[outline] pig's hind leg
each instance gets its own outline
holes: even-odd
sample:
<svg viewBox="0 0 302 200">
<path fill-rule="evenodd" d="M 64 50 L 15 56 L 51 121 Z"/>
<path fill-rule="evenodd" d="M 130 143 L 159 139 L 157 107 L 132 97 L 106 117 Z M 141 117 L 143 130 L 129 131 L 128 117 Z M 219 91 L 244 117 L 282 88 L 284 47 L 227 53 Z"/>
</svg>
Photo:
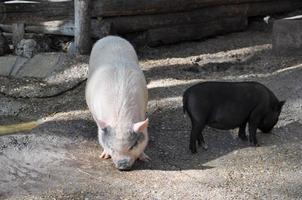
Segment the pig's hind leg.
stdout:
<svg viewBox="0 0 302 200">
<path fill-rule="evenodd" d="M 239 128 L 238 136 L 241 140 L 246 141 L 247 139 L 246 133 L 245 128 L 246 130 L 246 125 L 247 123 L 246 122 L 242 124 Z"/>
<path fill-rule="evenodd" d="M 253 124 L 249 124 L 249 142 L 253 144 L 255 146 L 259 146 L 258 142 L 256 137 L 257 125 Z"/>
<path fill-rule="evenodd" d="M 261 107 L 259 107 L 255 109 L 251 114 L 249 121 L 249 142 L 253 144 L 255 146 L 259 146 L 256 136 L 257 129 L 259 125 L 261 120 L 260 116 L 261 111 Z"/>
<path fill-rule="evenodd" d="M 203 139 L 202 132 L 203 128 L 204 130 L 204 123 L 197 123 L 192 121 L 192 128 L 190 138 L 190 143 L 189 147 L 192 153 L 197 153 L 196 142 L 200 143 L 201 144 L 203 143 L 201 142 L 205 142 L 200 138 L 200 134 L 201 135 Z"/>
</svg>

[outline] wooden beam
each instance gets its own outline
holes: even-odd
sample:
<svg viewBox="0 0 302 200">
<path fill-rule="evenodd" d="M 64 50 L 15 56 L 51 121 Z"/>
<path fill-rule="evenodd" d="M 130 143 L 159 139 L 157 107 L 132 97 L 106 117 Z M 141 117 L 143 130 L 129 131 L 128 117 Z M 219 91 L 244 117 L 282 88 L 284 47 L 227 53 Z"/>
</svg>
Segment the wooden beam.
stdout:
<svg viewBox="0 0 302 200">
<path fill-rule="evenodd" d="M 122 34 L 143 31 L 156 28 L 163 27 L 169 27 L 178 25 L 189 24 L 196 24 L 209 21 L 227 17 L 236 16 L 242 16 L 246 15 L 248 4 L 242 4 L 238 5 L 228 5 L 213 7 L 199 9 L 185 12 L 171 13 L 148 15 L 126 16 L 104 18 L 102 22 L 112 25 L 114 29 L 118 34 Z"/>
<path fill-rule="evenodd" d="M 302 8 L 302 0 L 298 1 L 294 0 L 289 1 L 281 0 L 274 0 L 276 1 L 262 2 L 254 3 L 250 3 L 248 6 L 247 12 L 247 16 L 258 16 L 271 14 L 278 13 L 287 12 L 295 10 L 299 8 Z"/>
<path fill-rule="evenodd" d="M 115 16 L 136 15 L 153 14 L 164 13 L 168 13 L 186 11 L 213 6 L 234 4 L 238 4 L 256 2 L 260 2 L 271 1 L 269 0 L 139 0 L 141 1 L 133 0 L 127 0 L 123 1 L 117 0 L 93 0 L 93 5 L 92 16 Z"/>
<path fill-rule="evenodd" d="M 247 26 L 247 20 L 246 16 L 237 17 L 233 17 L 223 18 L 211 21 L 195 24 L 190 24 L 159 28 L 157 29 L 153 29 L 146 31 L 141 34 L 128 35 L 128 39 L 138 45 L 143 45 L 156 46 L 175 43 L 183 41 L 196 40 L 216 35 L 229 33 L 231 32 L 244 30 Z"/>
<path fill-rule="evenodd" d="M 73 19 L 74 13 L 73 1 L 69 1 L 59 2 L 49 2 L 45 1 L 41 2 L 17 3 L 0 3 L 0 12 L 1 10 L 0 16 L 1 20 L 0 23 L 7 24 L 18 22 L 39 21 L 44 21 L 64 19 Z"/>
<path fill-rule="evenodd" d="M 91 36 L 94 38 L 100 38 L 112 33 L 114 31 L 119 34 L 125 34 L 144 31 L 163 27 L 168 27 L 185 24 L 195 24 L 227 17 L 247 15 L 245 16 L 253 16 L 271 14 L 278 12 L 285 12 L 293 9 L 293 2 L 282 0 L 283 1 L 278 0 L 278 5 L 276 1 L 262 2 L 248 3 L 232 5 L 226 5 L 213 7 L 209 7 L 185 12 L 148 15 L 126 16 L 101 18 L 101 20 L 91 19 Z M 26 32 L 53 34 L 70 36 L 74 36 L 74 24 L 73 20 L 56 20 L 58 21 L 40 22 L 30 22 L 25 27 Z M 10 26 L 6 25 L 0 25 L 0 28 L 6 33 Z"/>
<path fill-rule="evenodd" d="M 75 28 L 74 32 L 75 38 L 74 36 L 75 45 L 75 49 L 76 55 L 78 55 L 89 54 L 91 49 L 90 27 L 90 9 L 89 5 L 90 0 L 74 0 L 75 16 Z"/>
<path fill-rule="evenodd" d="M 170 13 L 190 11 L 203 8 L 208 8 L 223 5 L 236 5 L 248 3 L 256 6 L 261 3 L 268 3 L 263 5 L 272 5 L 276 7 L 273 10 L 279 5 L 279 10 L 283 10 L 282 6 L 284 5 L 291 10 L 302 7 L 302 0 L 290 0 L 292 1 L 284 0 L 151 0 L 127 0 L 123 1 L 119 0 L 90 0 L 92 5 L 91 17 L 131 16 L 166 13 Z M 12 23 L 19 22 L 38 21 L 63 20 L 73 19 L 74 15 L 74 2 L 71 0 L 60 2 L 38 1 L 35 3 L 0 3 L 0 23 Z M 265 8 L 258 7 L 262 10 Z M 250 9 L 255 11 L 255 9 Z"/>
<path fill-rule="evenodd" d="M 12 25 L 12 29 L 13 37 L 12 39 L 14 47 L 16 47 L 19 42 L 24 38 L 24 24 L 22 23 L 16 23 Z"/>
<path fill-rule="evenodd" d="M 39 33 L 50 34 L 59 35 L 70 36 L 74 36 L 75 30 L 75 22 L 72 20 L 65 20 L 61 21 L 53 21 L 37 23 L 33 23 L 26 25 L 25 30 L 26 32 L 31 33 Z M 101 38 L 112 33 L 112 28 L 111 24 L 108 23 L 101 20 L 101 21 L 95 19 L 91 19 L 90 32 L 90 36 L 93 38 Z M 5 28 L 8 29 L 8 27 Z M 0 27 L 1 29 L 1 24 Z"/>
<path fill-rule="evenodd" d="M 121 34 L 134 32 L 143 31 L 160 27 L 186 24 L 199 23 L 205 21 L 217 19 L 222 17 L 226 17 L 242 15 L 253 16 L 271 14 L 278 12 L 285 12 L 296 8 L 295 1 L 275 0 L 276 1 L 247 3 L 239 4 L 210 7 L 184 12 L 148 15 L 126 16 L 112 17 L 102 18 L 102 20 L 91 19 L 91 33 L 94 38 L 102 37 L 103 33 L 110 32 L 109 29 L 111 29 L 110 25 L 112 25 L 117 33 Z M 55 20 L 57 21 L 40 22 L 32 21 L 25 26 L 25 31 L 39 33 L 56 34 L 61 35 L 74 36 L 74 22 L 71 20 Z M 0 25 L 0 27 L 3 31 L 8 32 L 10 26 L 4 25 Z M 102 28 L 106 26 L 106 29 Z"/>
<path fill-rule="evenodd" d="M 74 37 L 74 24 L 75 24 L 73 20 L 54 20 L 56 21 L 38 22 L 31 22 L 26 24 L 25 27 L 25 33 L 39 33 L 44 34 L 61 35 Z M 97 39 L 113 33 L 113 28 L 110 23 L 106 22 L 102 20 L 100 21 L 96 19 L 91 19 L 91 24 L 90 28 L 91 37 Z M 12 33 L 12 25 L 2 24 L 0 24 L 0 30 L 7 33 Z"/>
</svg>

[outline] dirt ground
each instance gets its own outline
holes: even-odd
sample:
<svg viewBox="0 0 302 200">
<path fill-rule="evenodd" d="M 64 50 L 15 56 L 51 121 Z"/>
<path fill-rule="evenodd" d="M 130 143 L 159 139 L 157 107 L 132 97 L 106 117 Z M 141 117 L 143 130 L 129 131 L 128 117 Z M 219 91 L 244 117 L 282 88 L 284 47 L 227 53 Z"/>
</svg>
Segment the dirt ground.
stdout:
<svg viewBox="0 0 302 200">
<path fill-rule="evenodd" d="M 302 57 L 287 57 L 274 56 L 271 48 L 271 28 L 254 24 L 246 31 L 213 38 L 205 40 L 155 48 L 141 47 L 138 51 L 141 66 L 147 79 L 149 92 L 148 116 L 151 122 L 149 129 L 150 140 L 146 152 L 152 159 L 150 163 L 137 162 L 132 171 L 122 172 L 115 169 L 111 160 L 101 160 L 98 156 L 103 152 L 96 139 L 96 127 L 87 109 L 84 96 L 85 82 L 72 89 L 53 97 L 37 98 L 15 98 L 0 93 L 0 105 L 6 109 L 0 119 L 1 124 L 7 124 L 50 116 L 48 121 L 30 132 L 0 137 L 0 199 L 155 199 L 302 199 Z M 189 142 L 190 124 L 188 118 L 183 115 L 181 96 L 185 89 L 197 82 L 211 80 L 233 81 L 252 80 L 258 81 L 268 86 L 280 100 L 287 100 L 279 120 L 272 134 L 257 133 L 260 147 L 252 147 L 246 142 L 240 141 L 237 136 L 237 130 L 225 131 L 208 128 L 204 131 L 205 139 L 209 147 L 207 151 L 199 148 L 197 154 L 192 155 L 189 150 Z"/>
</svg>

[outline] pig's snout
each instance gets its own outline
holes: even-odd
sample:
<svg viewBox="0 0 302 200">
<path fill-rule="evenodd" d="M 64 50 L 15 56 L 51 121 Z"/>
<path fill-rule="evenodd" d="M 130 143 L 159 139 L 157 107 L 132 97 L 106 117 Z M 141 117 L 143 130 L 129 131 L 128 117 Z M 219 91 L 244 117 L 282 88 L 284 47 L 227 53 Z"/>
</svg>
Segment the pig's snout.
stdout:
<svg viewBox="0 0 302 200">
<path fill-rule="evenodd" d="M 118 160 L 115 165 L 117 166 L 115 167 L 119 170 L 123 171 L 127 171 L 131 169 L 132 164 L 129 159 L 121 159 L 123 160 Z"/>
<path fill-rule="evenodd" d="M 265 129 L 266 128 L 262 129 L 260 129 L 263 133 L 267 133 L 268 134 L 269 132 L 270 134 L 273 128 L 269 128 Z"/>
</svg>

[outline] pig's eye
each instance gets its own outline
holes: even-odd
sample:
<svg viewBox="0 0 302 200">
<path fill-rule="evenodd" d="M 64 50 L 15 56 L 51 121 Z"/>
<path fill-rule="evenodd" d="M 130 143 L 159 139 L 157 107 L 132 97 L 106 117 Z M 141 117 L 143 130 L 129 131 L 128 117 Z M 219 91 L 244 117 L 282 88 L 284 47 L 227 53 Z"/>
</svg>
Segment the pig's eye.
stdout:
<svg viewBox="0 0 302 200">
<path fill-rule="evenodd" d="M 128 149 L 131 150 L 138 145 L 138 141 L 134 141 L 136 142 Z"/>
<path fill-rule="evenodd" d="M 108 133 L 108 131 L 107 127 L 103 128 L 102 129 L 103 133 L 106 134 Z"/>
<path fill-rule="evenodd" d="M 137 145 L 143 141 L 145 137 L 143 133 L 137 133 L 133 131 L 132 130 L 129 134 L 128 140 L 128 144 L 131 144 L 128 146 L 130 146 L 129 150 L 131 150 L 137 146 Z"/>
</svg>

